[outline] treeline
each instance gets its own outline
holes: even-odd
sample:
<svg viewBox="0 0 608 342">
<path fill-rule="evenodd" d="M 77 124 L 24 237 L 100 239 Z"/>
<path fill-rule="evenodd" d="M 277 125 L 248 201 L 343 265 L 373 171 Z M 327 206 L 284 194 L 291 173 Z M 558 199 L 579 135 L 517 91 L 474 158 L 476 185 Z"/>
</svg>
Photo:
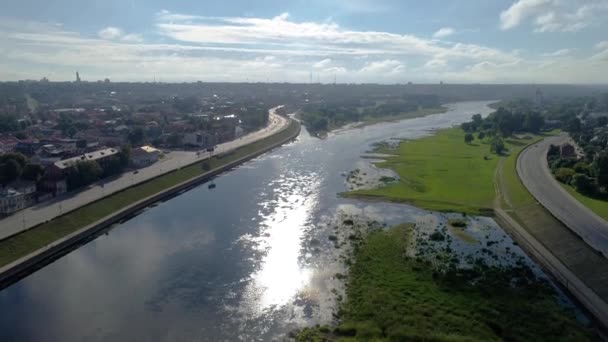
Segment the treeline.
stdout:
<svg viewBox="0 0 608 342">
<path fill-rule="evenodd" d="M 19 153 L 8 153 L 6 154 L 0 155 L 0 185 L 5 186 L 20 179 L 22 180 L 38 182 L 44 174 L 44 168 L 40 165 L 32 162 L 25 156 Z"/>
<path fill-rule="evenodd" d="M 472 143 L 476 138 L 480 140 L 489 140 L 491 153 L 503 154 L 505 150 L 505 145 L 503 139 L 511 136 L 517 132 L 522 132 L 537 133 L 543 128 L 545 121 L 540 112 L 534 110 L 526 109 L 519 111 L 512 111 L 501 106 L 497 111 L 491 113 L 488 117 L 484 118 L 479 114 L 473 115 L 472 120 L 468 122 L 463 123 L 461 127 L 465 133 L 465 143 Z"/>
<path fill-rule="evenodd" d="M 432 95 L 415 95 L 407 94 L 397 97 L 383 98 L 376 98 L 370 97 L 366 98 L 352 99 L 348 98 L 326 99 L 320 103 L 307 105 L 303 107 L 302 112 L 300 116 L 303 122 L 311 133 L 316 134 L 326 132 L 353 122 L 363 121 L 369 118 L 379 118 L 396 116 L 421 109 L 428 108 L 436 108 L 441 105 L 439 97 Z"/>
<path fill-rule="evenodd" d="M 559 110 L 555 111 L 554 115 L 562 120 L 562 126 L 569 134 L 580 150 L 573 152 L 574 146 L 568 147 L 572 150 L 565 154 L 560 146 L 551 146 L 547 157 L 550 168 L 558 181 L 572 186 L 580 193 L 593 197 L 608 199 L 608 94 L 597 98 L 588 97 L 573 99 L 563 103 Z"/>
</svg>

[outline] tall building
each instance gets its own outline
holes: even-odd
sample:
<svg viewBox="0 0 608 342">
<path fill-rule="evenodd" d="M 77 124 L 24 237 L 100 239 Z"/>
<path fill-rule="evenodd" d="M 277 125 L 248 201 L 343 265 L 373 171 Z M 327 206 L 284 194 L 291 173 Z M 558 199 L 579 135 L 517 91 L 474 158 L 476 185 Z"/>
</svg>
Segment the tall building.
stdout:
<svg viewBox="0 0 608 342">
<path fill-rule="evenodd" d="M 76 82 L 79 83 L 81 82 L 81 79 L 78 70 L 76 73 Z"/>
</svg>

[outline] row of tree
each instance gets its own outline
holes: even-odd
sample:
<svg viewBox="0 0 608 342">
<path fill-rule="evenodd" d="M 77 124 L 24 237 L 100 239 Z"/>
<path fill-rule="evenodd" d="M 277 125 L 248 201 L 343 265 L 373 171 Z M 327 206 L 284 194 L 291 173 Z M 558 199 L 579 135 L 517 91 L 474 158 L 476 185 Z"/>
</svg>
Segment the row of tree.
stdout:
<svg viewBox="0 0 608 342">
<path fill-rule="evenodd" d="M 538 133 L 544 125 L 544 118 L 539 112 L 531 110 L 513 112 L 510 110 L 500 107 L 497 111 L 492 113 L 484 119 L 480 114 L 473 115 L 471 121 L 463 123 L 461 127 L 465 132 L 464 141 L 468 144 L 475 140 L 475 137 L 480 140 L 489 139 L 490 149 L 492 153 L 503 154 L 506 148 L 503 138 L 510 137 L 516 132 L 523 132 Z"/>
<path fill-rule="evenodd" d="M 19 153 L 8 153 L 0 156 L 0 185 L 5 186 L 19 179 L 30 181 L 38 182 L 44 174 L 44 170 L 42 166 L 38 164 L 30 162 L 27 157 Z"/>
<path fill-rule="evenodd" d="M 73 190 L 90 184 L 100 179 L 120 174 L 129 166 L 131 151 L 130 147 L 126 146 L 117 154 L 104 159 L 103 168 L 97 161 L 80 161 L 66 171 L 66 179 L 68 190 Z"/>
</svg>

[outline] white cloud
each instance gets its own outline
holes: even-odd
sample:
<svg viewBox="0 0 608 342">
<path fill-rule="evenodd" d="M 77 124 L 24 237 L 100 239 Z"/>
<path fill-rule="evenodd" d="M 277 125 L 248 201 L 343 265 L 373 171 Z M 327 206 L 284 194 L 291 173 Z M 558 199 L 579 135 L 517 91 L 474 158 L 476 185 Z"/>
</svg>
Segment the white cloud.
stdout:
<svg viewBox="0 0 608 342">
<path fill-rule="evenodd" d="M 507 30 L 515 28 L 527 20 L 532 18 L 532 24 L 536 32 L 575 32 L 597 23 L 597 20 L 602 20 L 604 14 L 601 12 L 608 10 L 608 1 L 604 0 L 518 0 L 500 14 L 500 26 L 502 30 Z"/>
<path fill-rule="evenodd" d="M 608 49 L 608 41 L 600 41 L 602 42 L 598 42 L 595 46 L 596 49 Z"/>
<path fill-rule="evenodd" d="M 388 59 L 386 60 L 370 62 L 366 63 L 360 70 L 362 73 L 371 73 L 380 75 L 385 74 L 395 74 L 403 72 L 405 69 L 404 65 L 400 61 L 394 60 L 390 60 Z"/>
<path fill-rule="evenodd" d="M 109 40 L 116 39 L 122 36 L 124 32 L 120 29 L 116 27 L 106 27 L 98 32 L 98 35 L 100 38 Z"/>
<path fill-rule="evenodd" d="M 439 59 L 432 59 L 425 63 L 424 67 L 428 69 L 441 69 L 447 67 L 447 63 L 445 60 Z"/>
<path fill-rule="evenodd" d="M 313 67 L 319 69 L 326 68 L 330 65 L 332 61 L 330 58 L 327 58 L 322 60 L 318 62 L 316 62 L 313 66 Z"/>
<path fill-rule="evenodd" d="M 438 38 L 443 38 L 454 34 L 455 32 L 455 30 L 453 28 L 449 27 L 444 27 L 442 28 L 441 28 L 433 34 L 433 37 Z"/>
<path fill-rule="evenodd" d="M 238 44 L 249 49 L 267 47 L 306 55 L 345 56 L 382 56 L 382 58 L 404 56 L 437 56 L 444 59 L 453 58 L 487 58 L 512 59 L 512 55 L 495 49 L 469 44 L 456 44 L 448 45 L 411 35 L 377 31 L 359 31 L 344 29 L 334 22 L 291 22 L 287 13 L 269 19 L 245 17 L 198 17 L 188 16 L 182 20 L 179 16 L 166 11 L 158 14 L 159 21 L 157 25 L 160 34 L 182 43 L 205 45 L 233 45 Z"/>
<path fill-rule="evenodd" d="M 127 34 L 121 37 L 121 40 L 127 42 L 141 42 L 143 41 L 143 37 L 139 34 L 135 34 L 131 33 L 132 34 Z"/>
<path fill-rule="evenodd" d="M 115 27 L 110 26 L 98 31 L 98 36 L 103 39 L 108 40 L 121 40 L 125 42 L 143 42 L 143 37 L 139 34 L 133 34 L 135 33 L 126 34 L 122 29 Z"/>
<path fill-rule="evenodd" d="M 561 57 L 565 56 L 570 55 L 572 51 L 569 49 L 562 49 L 552 52 L 543 54 L 543 56 L 548 57 Z"/>
<path fill-rule="evenodd" d="M 503 51 L 493 47 L 421 38 L 413 35 L 345 29 L 330 21 L 320 22 L 294 22 L 286 13 L 273 18 L 235 17 L 212 18 L 180 15 L 164 11 L 156 15 L 158 33 L 164 38 L 163 43 L 151 43 L 135 33 L 127 33 L 118 28 L 93 36 L 67 30 L 59 25 L 0 20 L 0 75 L 6 79 L 37 79 L 47 75 L 53 80 L 72 80 L 75 67 L 88 80 L 108 78 L 118 81 L 152 80 L 153 75 L 166 81 L 257 81 L 276 80 L 292 82 L 308 82 L 311 67 L 326 81 L 336 75 L 340 82 L 369 82 L 390 83 L 407 81 L 434 82 L 438 80 L 449 82 L 534 82 L 579 83 L 604 82 L 607 77 L 608 44 L 598 43 L 596 56 L 559 58 L 539 55 L 527 55 L 522 51 Z M 557 51 L 549 54 L 563 55 Z"/>
</svg>

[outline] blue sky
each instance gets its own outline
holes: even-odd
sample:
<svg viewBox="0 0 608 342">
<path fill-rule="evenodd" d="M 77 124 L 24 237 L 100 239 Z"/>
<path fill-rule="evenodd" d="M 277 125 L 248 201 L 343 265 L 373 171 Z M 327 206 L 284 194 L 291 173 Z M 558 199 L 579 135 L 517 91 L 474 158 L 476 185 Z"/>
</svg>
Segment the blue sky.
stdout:
<svg viewBox="0 0 608 342">
<path fill-rule="evenodd" d="M 0 5 L 0 80 L 35 79 L 72 80 L 77 69 L 86 81 L 107 78 L 117 81 L 150 81 L 155 78 L 164 81 L 269 81 L 308 82 L 310 76 L 323 82 L 337 82 L 418 83 L 455 82 L 462 83 L 607 83 L 608 70 L 608 0 L 433 0 L 419 1 L 375 0 L 219 1 L 181 0 L 168 2 L 132 0 L 89 1 L 85 0 L 4 1 Z"/>
</svg>

